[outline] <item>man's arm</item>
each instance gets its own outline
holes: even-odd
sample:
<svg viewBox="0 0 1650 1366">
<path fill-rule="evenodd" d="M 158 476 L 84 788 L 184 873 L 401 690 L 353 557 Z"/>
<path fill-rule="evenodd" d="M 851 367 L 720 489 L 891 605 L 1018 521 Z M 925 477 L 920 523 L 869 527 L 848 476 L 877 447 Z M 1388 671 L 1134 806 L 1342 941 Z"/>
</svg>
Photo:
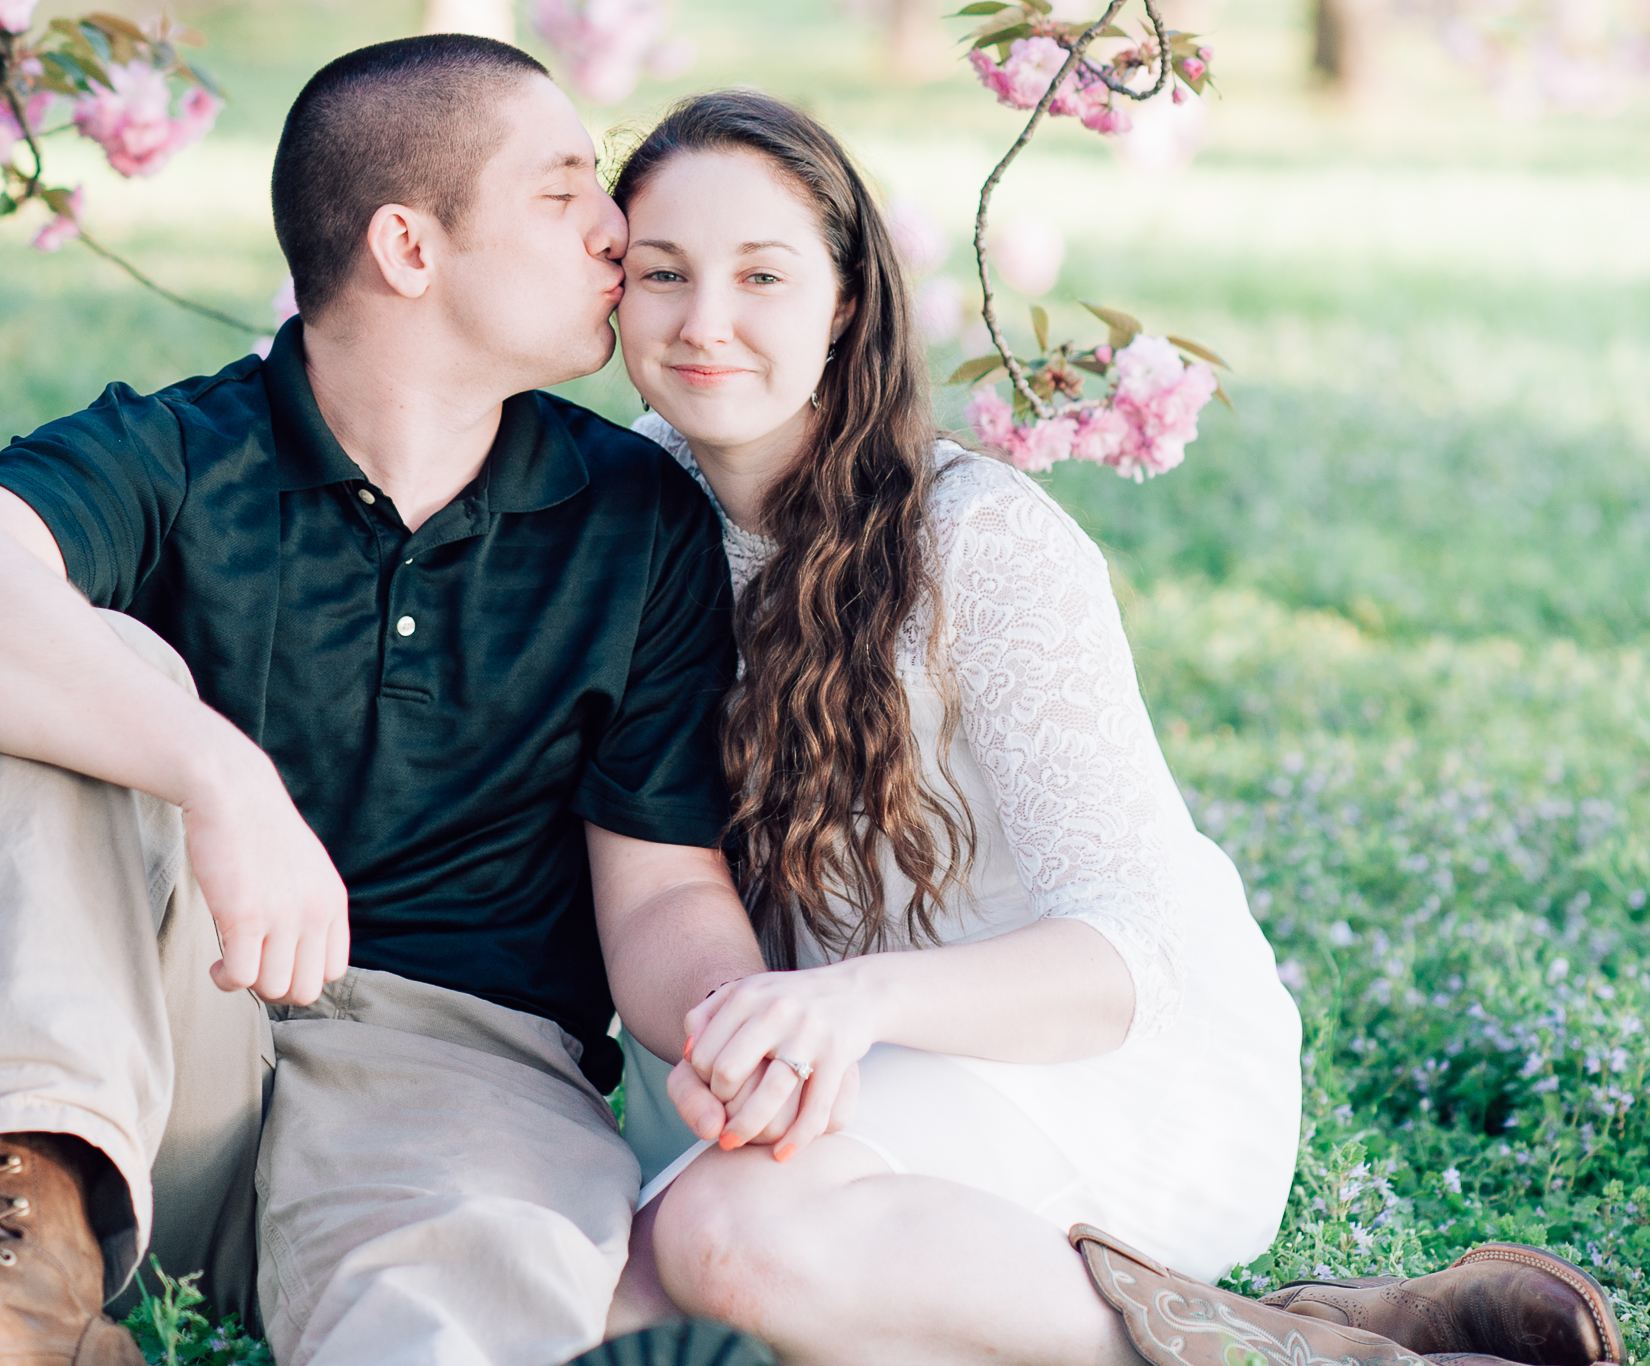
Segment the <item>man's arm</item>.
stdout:
<svg viewBox="0 0 1650 1366">
<path fill-rule="evenodd" d="M 347 894 L 323 847 L 298 814 L 268 757 L 230 723 L 128 649 L 66 580 L 63 554 L 49 528 L 24 500 L 0 488 L 0 748 L 0 752 L 49 764 L 154 795 L 183 808 L 191 861 L 222 936 L 224 958 L 212 968 L 214 982 L 226 992 L 251 987 L 267 1000 L 307 1003 L 348 967 Z"/>
</svg>

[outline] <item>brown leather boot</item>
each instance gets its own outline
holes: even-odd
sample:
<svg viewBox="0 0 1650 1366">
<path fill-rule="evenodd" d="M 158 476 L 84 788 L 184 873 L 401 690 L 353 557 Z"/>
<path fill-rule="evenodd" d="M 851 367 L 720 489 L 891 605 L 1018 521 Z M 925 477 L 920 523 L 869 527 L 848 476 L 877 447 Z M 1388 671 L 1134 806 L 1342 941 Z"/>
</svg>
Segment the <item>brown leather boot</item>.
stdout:
<svg viewBox="0 0 1650 1366">
<path fill-rule="evenodd" d="M 1074 1225 L 1067 1236 L 1083 1257 L 1091 1280 L 1104 1300 L 1120 1313 L 1133 1346 L 1153 1366 L 1428 1366 L 1421 1355 L 1377 1334 L 1323 1320 L 1295 1315 L 1187 1278 L 1088 1224 Z"/>
<path fill-rule="evenodd" d="M 0 1136 L 0 1360 L 8 1366 L 144 1366 L 144 1359 L 128 1332 L 102 1315 L 103 1259 L 86 1214 L 84 1178 L 74 1152 L 75 1143 L 55 1135 L 32 1133 Z"/>
<path fill-rule="evenodd" d="M 1532 1366 L 1591 1366 L 1595 1362 L 1621 1362 L 1624 1350 L 1620 1328 L 1604 1290 L 1590 1275 L 1556 1255 L 1528 1245 L 1493 1243 L 1474 1248 L 1445 1270 L 1415 1278 L 1379 1277 L 1295 1281 L 1264 1297 L 1263 1303 L 1297 1314 L 1376 1332 L 1427 1356 L 1469 1354 L 1489 1355 Z"/>
</svg>

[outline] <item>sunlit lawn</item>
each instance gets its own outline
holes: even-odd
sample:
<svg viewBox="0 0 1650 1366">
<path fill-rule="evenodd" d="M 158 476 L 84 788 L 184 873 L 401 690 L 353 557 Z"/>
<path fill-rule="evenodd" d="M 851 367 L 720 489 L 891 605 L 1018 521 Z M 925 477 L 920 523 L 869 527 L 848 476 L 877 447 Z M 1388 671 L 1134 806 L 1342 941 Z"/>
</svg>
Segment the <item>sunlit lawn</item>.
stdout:
<svg viewBox="0 0 1650 1366">
<path fill-rule="evenodd" d="M 1226 94 L 1210 117 L 1208 148 L 1187 173 L 1152 178 L 1121 166 L 1095 138 L 1061 129 L 1025 157 L 1002 190 L 1003 215 L 1039 211 L 1061 224 L 1071 248 L 1053 311 L 1057 332 L 1084 326 L 1075 298 L 1112 304 L 1213 345 L 1233 362 L 1235 413 L 1212 408 L 1184 468 L 1141 488 L 1089 467 L 1057 469 L 1051 486 L 1108 550 L 1159 729 L 1200 823 L 1236 857 L 1308 1021 L 1309 1134 L 1285 1235 L 1244 1284 L 1322 1267 L 1430 1267 L 1476 1239 L 1511 1236 L 1561 1246 L 1617 1289 L 1640 1360 L 1650 1236 L 1650 1166 L 1645 1115 L 1650 671 L 1650 119 L 1504 124 L 1418 40 L 1404 49 L 1388 105 L 1352 118 L 1304 88 L 1299 17 L 1275 0 L 1243 0 L 1207 14 Z M 235 101 L 215 136 L 151 183 L 119 184 L 70 140 L 51 148 L 88 186 L 91 224 L 162 278 L 261 324 L 282 274 L 262 197 L 278 119 L 305 75 L 336 51 L 412 29 L 416 6 L 376 2 L 228 7 L 197 14 Z M 852 144 L 889 195 L 922 200 L 955 238 L 949 270 L 963 278 L 974 188 L 1017 126 L 963 78 L 911 90 L 884 79 L 868 36 L 822 0 L 682 0 L 679 25 L 700 42 L 700 67 L 671 88 L 643 87 L 631 109 L 592 115 L 593 129 L 643 125 L 668 96 L 703 85 L 749 81 L 808 103 Z M 73 245 L 51 259 L 29 253 L 20 227 L 0 224 L 0 436 L 88 402 L 110 378 L 149 389 L 239 355 L 238 337 L 151 300 Z M 619 418 L 637 409 L 617 367 L 568 391 Z M 948 345 L 934 359 L 941 375 L 966 353 Z M 955 422 L 962 394 L 945 390 L 941 410 Z"/>
</svg>

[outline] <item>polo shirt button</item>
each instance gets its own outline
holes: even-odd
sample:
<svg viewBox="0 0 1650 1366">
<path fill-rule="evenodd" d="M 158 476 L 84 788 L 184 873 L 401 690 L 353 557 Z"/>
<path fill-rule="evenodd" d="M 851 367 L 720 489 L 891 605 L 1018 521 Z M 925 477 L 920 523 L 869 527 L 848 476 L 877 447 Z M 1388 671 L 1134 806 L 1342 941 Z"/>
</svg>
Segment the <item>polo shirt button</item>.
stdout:
<svg viewBox="0 0 1650 1366">
<path fill-rule="evenodd" d="M 409 615 L 401 617 L 397 622 L 395 628 L 398 634 L 403 637 L 409 637 L 414 634 L 416 627 L 415 619 Z"/>
<path fill-rule="evenodd" d="M 375 496 L 370 489 L 363 487 L 358 490 L 358 495 L 363 504 L 372 505 L 376 502 Z"/>
</svg>

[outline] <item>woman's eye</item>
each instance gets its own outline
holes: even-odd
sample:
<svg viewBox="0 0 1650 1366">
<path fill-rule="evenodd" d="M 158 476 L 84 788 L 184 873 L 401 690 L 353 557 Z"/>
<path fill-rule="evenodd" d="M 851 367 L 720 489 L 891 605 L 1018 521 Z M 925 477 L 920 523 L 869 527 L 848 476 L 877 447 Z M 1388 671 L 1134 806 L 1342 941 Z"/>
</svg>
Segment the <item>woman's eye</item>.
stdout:
<svg viewBox="0 0 1650 1366">
<path fill-rule="evenodd" d="M 642 278 L 648 280 L 664 283 L 672 283 L 679 282 L 682 278 L 678 273 L 665 269 L 656 269 L 645 274 Z"/>
<path fill-rule="evenodd" d="M 759 284 L 778 283 L 778 277 L 772 273 L 762 272 L 755 272 L 751 276 L 747 277 L 750 282 Z"/>
</svg>

